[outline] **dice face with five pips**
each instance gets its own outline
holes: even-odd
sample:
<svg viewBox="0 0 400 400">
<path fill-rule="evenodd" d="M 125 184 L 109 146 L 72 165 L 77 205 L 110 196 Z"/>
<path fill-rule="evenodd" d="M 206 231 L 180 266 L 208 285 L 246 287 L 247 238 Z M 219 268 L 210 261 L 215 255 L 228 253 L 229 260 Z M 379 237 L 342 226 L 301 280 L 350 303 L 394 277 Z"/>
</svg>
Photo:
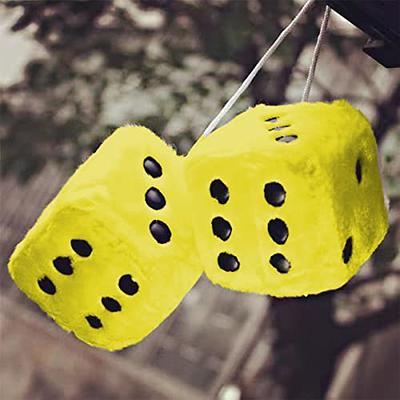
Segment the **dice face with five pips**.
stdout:
<svg viewBox="0 0 400 400">
<path fill-rule="evenodd" d="M 339 287 L 348 281 L 368 258 L 383 238 L 387 228 L 387 216 L 378 168 L 376 144 L 370 127 L 365 118 L 345 101 L 330 103 L 305 103 L 283 106 L 257 106 L 239 115 L 226 125 L 198 141 L 189 154 L 186 167 L 186 179 L 197 211 L 194 215 L 198 247 L 207 276 L 215 283 L 231 289 L 283 296 L 298 296 L 317 293 Z"/>
<path fill-rule="evenodd" d="M 193 250 L 195 246 L 190 215 L 184 199 L 186 191 L 183 181 L 183 159 L 151 132 L 142 127 L 126 127 L 119 129 L 80 167 L 45 211 L 23 241 L 19 244 L 10 261 L 10 272 L 17 285 L 61 326 L 89 344 L 114 350 L 136 343 L 158 326 L 174 309 L 199 277 L 202 270 Z"/>
</svg>

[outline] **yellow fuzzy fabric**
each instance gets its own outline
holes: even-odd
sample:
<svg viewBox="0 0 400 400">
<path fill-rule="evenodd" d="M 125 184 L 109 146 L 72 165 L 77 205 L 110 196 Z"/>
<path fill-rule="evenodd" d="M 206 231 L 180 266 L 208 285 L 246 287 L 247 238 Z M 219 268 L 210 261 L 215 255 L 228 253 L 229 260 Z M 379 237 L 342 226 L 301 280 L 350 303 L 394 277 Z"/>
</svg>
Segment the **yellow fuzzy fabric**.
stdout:
<svg viewBox="0 0 400 400">
<path fill-rule="evenodd" d="M 196 254 L 190 214 L 192 210 L 185 199 L 187 191 L 183 179 L 183 157 L 177 157 L 176 152 L 146 128 L 130 126 L 118 129 L 102 145 L 73 175 L 14 252 L 9 265 L 10 272 L 17 285 L 61 326 L 89 344 L 114 350 L 136 343 L 158 326 L 176 307 L 201 274 L 202 270 Z M 150 232 L 149 226 L 154 219 L 166 223 L 172 234 L 169 242 L 161 244 L 156 241 Z M 165 198 L 167 204 L 160 210 L 151 209 L 145 202 L 145 193 L 150 187 L 158 188 Z M 135 295 L 127 295 L 119 288 L 119 279 L 129 274 L 139 287 Z M 152 157 L 162 166 L 162 176 L 154 178 L 145 171 L 143 163 L 148 156 Z M 73 271 L 72 275 L 64 275 L 55 268 L 53 261 L 58 257 L 71 257 Z M 93 249 L 89 257 L 82 257 L 71 248 L 72 239 L 86 240 Z M 37 282 L 45 276 L 51 280 L 56 288 L 54 296 L 42 291 Z M 109 312 L 102 303 L 102 297 L 110 297 L 121 304 L 121 312 Z M 102 328 L 92 328 L 86 319 L 89 314 L 101 320 Z"/>
<path fill-rule="evenodd" d="M 259 105 L 239 115 L 226 125 L 196 143 L 187 157 L 178 157 L 173 150 L 146 128 L 131 126 L 117 129 L 73 175 L 16 249 L 10 260 L 9 270 L 17 285 L 61 326 L 89 344 L 113 350 L 137 343 L 159 325 L 176 307 L 204 270 L 211 281 L 229 289 L 281 296 L 302 296 L 336 288 L 347 282 L 368 258 L 383 238 L 387 229 L 387 216 L 377 162 L 377 148 L 370 126 L 363 115 L 343 100 L 332 103 L 304 103 L 282 106 Z M 165 242 L 159 242 L 151 227 L 155 220 L 166 224 L 170 233 Z M 144 163 L 151 156 L 161 167 L 162 173 L 149 172 Z M 162 194 L 166 204 L 154 207 L 154 190 Z M 215 193 L 214 181 L 221 181 Z M 149 188 L 153 195 L 146 200 Z M 120 283 L 124 278 L 128 288 Z"/>
<path fill-rule="evenodd" d="M 186 179 L 193 201 L 195 232 L 203 267 L 211 281 L 229 289 L 279 296 L 301 296 L 338 288 L 348 281 L 369 257 L 386 233 L 388 221 L 377 161 L 377 146 L 369 123 L 361 113 L 344 100 L 331 103 L 303 103 L 279 106 L 259 105 L 239 115 L 227 124 L 196 143 L 187 158 Z M 278 206 L 271 205 L 265 199 L 264 188 L 267 183 L 279 183 L 286 193 L 284 203 Z M 279 219 L 286 224 L 288 235 L 283 245 L 274 241 L 268 231 L 268 221 Z M 231 225 L 232 233 L 226 241 L 213 234 L 211 220 L 220 216 Z M 229 200 L 223 205 L 210 195 L 210 184 L 215 180 L 221 180 L 229 190 Z M 217 258 L 222 252 L 236 257 L 240 267 L 233 272 L 221 269 Z M 271 265 L 270 257 L 280 253 L 290 264 L 289 272 L 282 273 Z M 343 253 L 347 239 L 352 242 L 345 252 L 350 260 L 343 261 Z M 362 182 L 358 182 L 356 171 L 358 161 Z M 286 143 L 284 137 L 295 139 Z"/>
</svg>

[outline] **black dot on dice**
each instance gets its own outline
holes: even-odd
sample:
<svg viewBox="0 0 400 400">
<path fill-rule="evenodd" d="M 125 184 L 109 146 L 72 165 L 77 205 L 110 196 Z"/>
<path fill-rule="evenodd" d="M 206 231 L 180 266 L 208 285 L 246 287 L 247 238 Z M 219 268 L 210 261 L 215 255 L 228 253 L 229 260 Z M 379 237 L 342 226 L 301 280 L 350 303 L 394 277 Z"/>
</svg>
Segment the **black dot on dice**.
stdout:
<svg viewBox="0 0 400 400">
<path fill-rule="evenodd" d="M 285 136 L 280 136 L 275 139 L 276 141 L 284 143 L 289 143 L 297 139 L 298 137 L 295 135 L 287 135 Z"/>
<path fill-rule="evenodd" d="M 356 163 L 355 172 L 358 183 L 361 183 L 362 177 L 362 172 L 361 161 L 359 158 Z"/>
<path fill-rule="evenodd" d="M 44 277 L 38 280 L 38 284 L 41 290 L 47 294 L 52 295 L 54 295 L 56 292 L 56 288 L 53 282 L 46 276 L 44 276 Z"/>
<path fill-rule="evenodd" d="M 83 257 L 89 257 L 92 252 L 92 248 L 89 243 L 85 240 L 79 239 L 72 239 L 71 242 L 71 246 L 74 251 L 74 252 Z"/>
<path fill-rule="evenodd" d="M 68 257 L 57 257 L 57 258 L 53 260 L 53 264 L 57 271 L 65 275 L 71 275 L 73 272 L 72 264 L 71 263 L 71 259 Z"/>
<path fill-rule="evenodd" d="M 266 201 L 270 204 L 276 207 L 277 207 L 281 206 L 284 202 L 286 197 L 286 192 L 281 184 L 277 182 L 273 182 L 266 184 L 264 188 L 264 196 Z"/>
<path fill-rule="evenodd" d="M 151 222 L 150 227 L 150 231 L 152 235 L 157 242 L 161 244 L 164 244 L 170 241 L 172 235 L 170 230 L 167 224 L 162 221 L 158 220 L 155 220 Z"/>
<path fill-rule="evenodd" d="M 103 326 L 101 321 L 97 316 L 91 315 L 89 315 L 85 317 L 85 318 L 90 326 L 95 329 L 98 329 L 102 327 Z"/>
<path fill-rule="evenodd" d="M 146 204 L 153 209 L 157 210 L 161 209 L 166 205 L 166 201 L 162 193 L 156 188 L 152 187 L 146 192 L 145 197 Z"/>
<path fill-rule="evenodd" d="M 225 252 L 223 252 L 219 254 L 218 259 L 218 264 L 221 269 L 227 272 L 233 272 L 238 270 L 239 269 L 240 263 L 236 256 L 233 255 Z"/>
<path fill-rule="evenodd" d="M 229 198 L 229 191 L 227 186 L 220 179 L 216 179 L 211 182 L 210 187 L 210 192 L 211 196 L 217 200 L 220 204 L 226 204 Z"/>
<path fill-rule="evenodd" d="M 342 252 L 342 256 L 344 263 L 348 263 L 352 255 L 352 247 L 353 249 L 352 237 L 350 237 L 347 239 Z"/>
<path fill-rule="evenodd" d="M 269 234 L 275 243 L 279 244 L 284 244 L 286 241 L 288 237 L 288 228 L 286 224 L 282 219 L 276 218 L 277 219 L 273 219 L 268 222 L 268 230 Z"/>
<path fill-rule="evenodd" d="M 121 276 L 119 280 L 118 285 L 122 292 L 126 294 L 131 296 L 137 293 L 139 289 L 139 286 L 137 282 L 133 280 L 131 275 L 127 274 L 122 276 Z"/>
<path fill-rule="evenodd" d="M 278 118 L 276 117 L 272 117 L 265 120 L 267 122 L 273 123 L 277 122 Z"/>
<path fill-rule="evenodd" d="M 291 267 L 291 266 L 290 262 L 286 259 L 284 255 L 280 253 L 276 253 L 270 257 L 270 263 L 278 272 L 283 273 L 288 273 Z"/>
<path fill-rule="evenodd" d="M 146 172 L 146 173 L 150 175 L 151 177 L 156 178 L 160 177 L 162 174 L 162 169 L 160 164 L 153 158 L 149 156 L 144 160 L 143 165 Z"/>
<path fill-rule="evenodd" d="M 228 221 L 221 217 L 215 217 L 212 221 L 212 228 L 213 234 L 222 240 L 225 241 L 230 237 L 232 231 L 232 227 Z"/>
<path fill-rule="evenodd" d="M 103 297 L 101 300 L 102 303 L 106 310 L 107 310 L 111 312 L 117 312 L 121 311 L 121 307 L 120 303 L 116 300 L 110 297 Z"/>
<path fill-rule="evenodd" d="M 270 129 L 268 130 L 271 131 L 279 131 L 281 130 L 289 127 L 289 125 L 284 125 L 282 126 L 277 126 Z"/>
</svg>

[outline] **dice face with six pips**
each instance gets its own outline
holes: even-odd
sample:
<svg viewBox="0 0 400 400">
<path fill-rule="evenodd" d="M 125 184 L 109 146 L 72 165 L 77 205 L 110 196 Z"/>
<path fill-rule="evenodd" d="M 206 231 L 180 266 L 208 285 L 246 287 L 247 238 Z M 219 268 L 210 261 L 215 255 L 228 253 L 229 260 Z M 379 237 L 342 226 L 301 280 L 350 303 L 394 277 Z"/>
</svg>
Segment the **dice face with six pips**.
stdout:
<svg viewBox="0 0 400 400">
<path fill-rule="evenodd" d="M 174 309 L 199 277 L 202 270 L 193 251 L 195 247 L 190 216 L 184 197 L 182 158 L 151 132 L 141 127 L 119 128 L 77 171 L 43 213 L 36 224 L 18 246 L 10 261 L 10 272 L 17 285 L 61 326 L 89 344 L 114 350 L 136 343 L 158 326 Z"/>
<path fill-rule="evenodd" d="M 186 169 L 187 186 L 191 188 L 192 201 L 197 211 L 194 215 L 198 247 L 206 273 L 213 282 L 232 289 L 283 296 L 297 296 L 317 293 L 338 287 L 346 283 L 371 254 L 383 238 L 387 228 L 387 218 L 377 162 L 376 144 L 370 127 L 365 118 L 345 101 L 338 101 L 331 104 L 319 103 L 305 103 L 283 106 L 257 106 L 239 115 L 226 125 L 206 137 L 201 138 L 188 155 Z"/>
</svg>

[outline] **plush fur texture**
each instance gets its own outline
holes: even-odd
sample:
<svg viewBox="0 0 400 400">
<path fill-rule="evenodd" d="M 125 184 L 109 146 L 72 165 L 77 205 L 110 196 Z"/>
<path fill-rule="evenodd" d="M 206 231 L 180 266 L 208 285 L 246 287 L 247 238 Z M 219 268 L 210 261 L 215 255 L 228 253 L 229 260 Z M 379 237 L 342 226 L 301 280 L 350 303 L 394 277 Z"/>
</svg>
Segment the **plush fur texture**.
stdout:
<svg viewBox="0 0 400 400">
<path fill-rule="evenodd" d="M 186 162 L 186 180 L 196 212 L 194 216 L 199 253 L 206 273 L 212 282 L 231 289 L 277 296 L 302 296 L 337 288 L 346 283 L 369 257 L 385 235 L 388 222 L 377 161 L 377 146 L 369 123 L 360 112 L 343 100 L 331 103 L 303 103 L 279 106 L 259 105 L 241 114 L 209 136 L 201 138 L 192 149 Z M 264 196 L 264 185 L 272 182 L 280 183 L 286 192 L 284 203 L 279 206 L 269 205 Z M 289 234 L 283 245 L 274 241 L 268 231 L 268 221 L 280 218 L 286 225 Z M 229 240 L 223 241 L 211 233 L 211 219 L 220 216 L 230 223 L 232 230 Z M 210 183 L 216 179 L 223 181 L 229 190 L 229 200 L 222 205 L 210 196 Z M 235 272 L 228 272 L 220 268 L 217 260 L 221 251 L 235 256 L 241 265 Z M 280 253 L 290 262 L 290 271 L 282 274 L 270 264 L 270 256 Z M 342 257 L 346 241 L 350 238 L 345 257 L 351 253 L 347 264 Z M 291 137 L 297 136 L 292 142 L 282 142 Z M 356 168 L 361 176 L 361 183 L 357 180 Z"/>
<path fill-rule="evenodd" d="M 11 274 L 17 285 L 61 326 L 89 344 L 114 350 L 136 343 L 151 332 L 173 311 L 200 276 L 202 269 L 195 250 L 196 246 L 192 232 L 191 215 L 192 209 L 187 200 L 187 192 L 183 177 L 183 157 L 178 157 L 175 152 L 153 133 L 142 127 L 129 126 L 116 130 L 85 163 L 73 175 L 17 248 L 12 256 L 9 267 Z M 149 226 L 153 220 L 159 220 L 167 224 L 171 232 L 170 242 L 159 244 L 150 232 Z M 166 204 L 162 209 L 153 209 L 146 204 L 145 194 L 150 187 L 158 188 L 165 198 Z M 119 280 L 124 275 L 130 275 L 140 288 L 135 295 L 129 295 L 123 292 L 119 286 Z M 93 249 L 89 257 L 82 257 L 71 248 L 71 239 L 86 240 Z M 64 275 L 55 268 L 53 261 L 58 257 L 71 257 L 73 271 L 72 275 Z M 154 178 L 145 171 L 144 160 L 150 155 L 162 166 L 162 176 Z M 46 275 L 56 287 L 55 295 L 44 293 L 37 282 Z M 109 312 L 102 303 L 102 297 L 109 297 L 119 302 L 122 311 Z M 97 317 L 103 326 L 97 329 L 90 326 L 85 317 L 90 315 Z"/>
<path fill-rule="evenodd" d="M 159 325 L 176 307 L 204 271 L 213 282 L 230 289 L 280 296 L 301 296 L 336 288 L 347 282 L 368 258 L 383 238 L 388 227 L 377 161 L 376 144 L 369 124 L 361 114 L 344 101 L 330 103 L 305 103 L 283 106 L 259 105 L 241 114 L 209 136 L 201 138 L 186 157 L 180 157 L 154 134 L 143 127 L 128 126 L 115 131 L 102 145 L 73 175 L 16 249 L 10 260 L 9 270 L 17 285 L 61 326 L 89 344 L 113 350 L 137 343 Z M 285 192 L 282 204 L 274 205 L 267 201 L 264 189 L 269 182 L 281 185 Z M 169 241 L 160 244 L 149 230 L 153 221 L 162 221 L 168 226 L 171 236 Z M 284 223 L 288 234 L 281 244 L 268 229 L 269 221 L 278 219 Z M 159 189 L 165 199 L 165 205 L 151 207 L 144 194 L 151 188 Z M 238 263 L 233 272 L 222 269 L 218 260 L 221 252 L 235 256 Z M 220 201 L 209 187 L 214 180 L 221 180 L 226 186 L 228 197 Z M 290 264 L 288 271 L 279 272 L 269 259 L 275 254 L 281 254 Z M 148 157 L 154 158 L 162 168 L 161 176 L 147 172 L 143 161 Z M 91 254 L 83 254 L 70 240 L 81 240 L 90 245 Z M 218 216 L 230 224 L 231 232 L 223 225 L 212 226 Z M 125 275 L 129 276 L 128 293 L 122 290 L 120 280 Z M 58 257 L 62 257 L 61 267 L 56 267 Z"/>
</svg>

